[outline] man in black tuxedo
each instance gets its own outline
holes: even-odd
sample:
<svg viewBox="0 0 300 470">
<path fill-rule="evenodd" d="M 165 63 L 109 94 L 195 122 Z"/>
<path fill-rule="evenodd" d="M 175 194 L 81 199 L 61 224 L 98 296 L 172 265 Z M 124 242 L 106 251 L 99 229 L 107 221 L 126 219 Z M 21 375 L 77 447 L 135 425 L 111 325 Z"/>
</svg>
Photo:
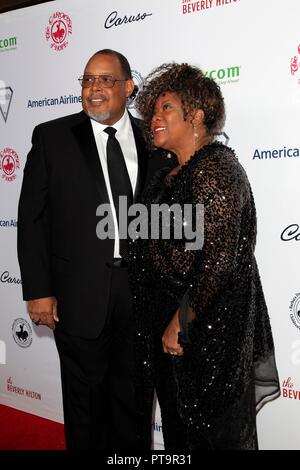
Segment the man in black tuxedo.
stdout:
<svg viewBox="0 0 300 470">
<path fill-rule="evenodd" d="M 138 121 L 126 111 L 126 100 L 133 93 L 134 85 L 128 60 L 122 54 L 108 49 L 97 52 L 90 58 L 81 79 L 83 111 L 39 125 L 34 129 L 31 148 L 27 159 L 19 204 L 18 227 L 18 254 L 21 271 L 24 300 L 28 300 L 28 311 L 33 322 L 38 325 L 46 325 L 53 329 L 60 359 L 67 449 L 136 449 L 136 422 L 133 383 L 133 363 L 131 302 L 126 261 L 120 254 L 121 243 L 118 237 L 100 240 L 96 234 L 97 217 L 96 210 L 100 204 L 111 203 L 115 228 L 118 220 L 114 204 L 115 190 L 112 185 L 107 152 L 109 137 L 107 127 L 112 127 L 123 154 L 123 165 L 130 183 L 134 202 L 160 163 L 149 159 Z"/>
</svg>

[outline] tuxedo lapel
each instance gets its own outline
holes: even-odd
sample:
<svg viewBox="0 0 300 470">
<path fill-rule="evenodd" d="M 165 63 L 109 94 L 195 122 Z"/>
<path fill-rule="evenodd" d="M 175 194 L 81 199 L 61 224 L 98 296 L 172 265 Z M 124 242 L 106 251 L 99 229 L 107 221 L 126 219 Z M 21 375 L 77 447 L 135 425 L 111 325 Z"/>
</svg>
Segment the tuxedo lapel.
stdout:
<svg viewBox="0 0 300 470">
<path fill-rule="evenodd" d="M 134 194 L 133 201 L 135 202 L 138 198 L 143 189 L 146 180 L 147 168 L 147 158 L 148 154 L 147 153 L 146 144 L 142 134 L 142 130 L 137 123 L 137 121 L 132 117 L 129 112 L 129 115 L 131 122 L 134 136 L 137 150 L 138 164 L 138 169 L 136 186 Z"/>
<path fill-rule="evenodd" d="M 100 193 L 101 201 L 109 203 L 109 199 L 106 187 L 105 181 L 99 156 L 91 123 L 89 118 L 82 112 L 83 119 L 80 123 L 73 126 L 73 131 L 75 138 L 77 141 L 81 152 L 84 157 L 92 177 L 95 182 L 97 190 Z"/>
<path fill-rule="evenodd" d="M 82 111 L 82 121 L 79 123 L 73 126 L 73 133 L 83 156 L 90 171 L 91 175 L 95 182 L 97 190 L 100 194 L 102 202 L 109 202 L 109 199 L 107 191 L 102 168 L 90 120 Z M 136 186 L 134 194 L 134 202 L 137 200 L 145 184 L 147 172 L 147 153 L 146 144 L 142 134 L 142 130 L 137 123 L 138 121 L 129 114 L 136 145 L 138 162 L 138 169 Z"/>
</svg>

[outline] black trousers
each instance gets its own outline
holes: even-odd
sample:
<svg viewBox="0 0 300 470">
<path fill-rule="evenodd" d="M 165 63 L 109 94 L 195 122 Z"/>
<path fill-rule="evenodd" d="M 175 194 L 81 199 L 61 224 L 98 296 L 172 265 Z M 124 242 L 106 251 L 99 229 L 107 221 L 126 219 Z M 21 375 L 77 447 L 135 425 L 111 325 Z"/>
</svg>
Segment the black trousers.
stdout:
<svg viewBox="0 0 300 470">
<path fill-rule="evenodd" d="M 133 379 L 133 336 L 132 303 L 128 282 L 128 272 L 126 267 L 111 267 L 112 273 L 109 309 L 105 326 L 98 338 L 94 339 L 86 339 L 69 335 L 58 326 L 54 333 L 60 359 L 65 427 L 66 444 L 68 449 L 85 450 L 91 449 L 104 450 L 118 450 L 137 449 L 137 429 Z M 88 321 L 88 311 L 85 319 Z"/>
</svg>

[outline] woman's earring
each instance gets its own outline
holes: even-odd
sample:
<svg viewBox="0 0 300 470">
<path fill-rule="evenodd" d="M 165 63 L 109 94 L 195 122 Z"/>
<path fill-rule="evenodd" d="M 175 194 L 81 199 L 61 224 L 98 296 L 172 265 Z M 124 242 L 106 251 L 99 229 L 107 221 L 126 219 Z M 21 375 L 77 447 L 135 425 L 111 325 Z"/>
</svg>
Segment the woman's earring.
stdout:
<svg viewBox="0 0 300 470">
<path fill-rule="evenodd" d="M 196 139 L 200 136 L 199 135 L 197 131 L 196 127 L 194 123 L 192 123 L 192 125 L 194 132 L 194 136 Z"/>
</svg>

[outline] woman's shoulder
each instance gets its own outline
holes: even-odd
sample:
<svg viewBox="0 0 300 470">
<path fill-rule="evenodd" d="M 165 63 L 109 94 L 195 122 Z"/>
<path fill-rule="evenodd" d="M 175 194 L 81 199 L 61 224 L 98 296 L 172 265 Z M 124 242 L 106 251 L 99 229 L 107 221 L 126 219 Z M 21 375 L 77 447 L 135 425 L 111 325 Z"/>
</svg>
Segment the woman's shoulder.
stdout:
<svg viewBox="0 0 300 470">
<path fill-rule="evenodd" d="M 203 167 L 209 167 L 217 169 L 231 168 L 236 167 L 241 170 L 243 169 L 242 165 L 241 165 L 234 149 L 220 142 L 216 141 L 212 143 L 207 145 L 198 151 L 196 156 L 199 157 L 195 159 L 196 166 Z"/>
<path fill-rule="evenodd" d="M 196 158 L 192 169 L 194 176 L 209 180 L 214 179 L 214 181 L 227 182 L 231 185 L 237 185 L 248 184 L 248 177 L 243 167 L 239 161 L 235 151 L 230 147 L 221 143 L 221 142 L 216 141 L 203 147 L 198 153 L 198 158 Z"/>
<path fill-rule="evenodd" d="M 205 160 L 209 160 L 216 161 L 220 160 L 224 161 L 228 163 L 238 161 L 235 150 L 219 141 L 215 141 L 200 149 L 202 153 L 201 157 Z"/>
</svg>

